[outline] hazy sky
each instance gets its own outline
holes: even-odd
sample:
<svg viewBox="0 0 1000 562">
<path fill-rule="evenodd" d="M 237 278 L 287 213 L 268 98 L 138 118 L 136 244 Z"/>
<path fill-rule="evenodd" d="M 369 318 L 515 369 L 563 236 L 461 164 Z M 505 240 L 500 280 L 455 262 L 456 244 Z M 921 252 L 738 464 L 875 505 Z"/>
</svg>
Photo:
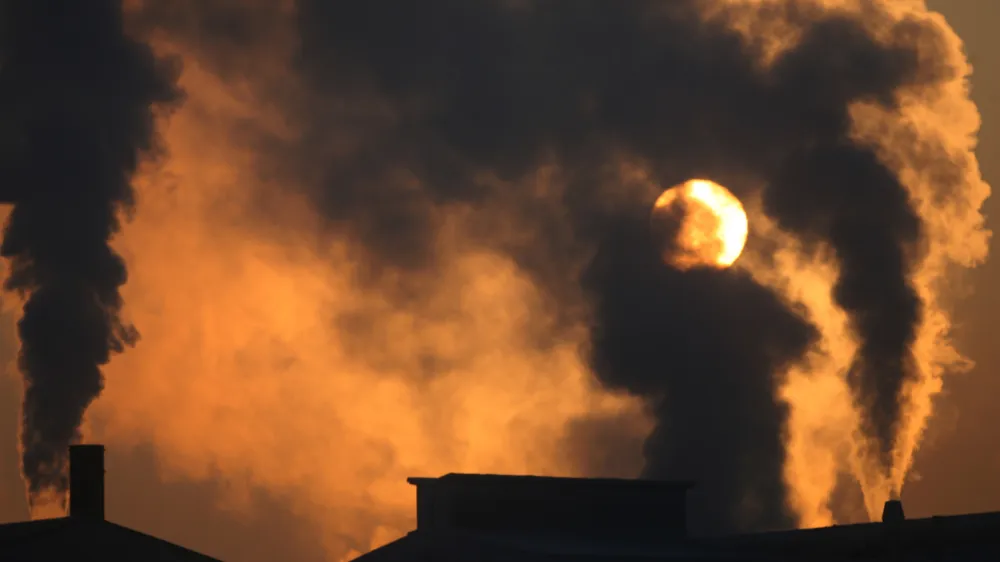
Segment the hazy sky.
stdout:
<svg viewBox="0 0 1000 562">
<path fill-rule="evenodd" d="M 914 480 L 904 489 L 904 501 L 908 516 L 1000 510 L 1000 485 L 995 478 L 1000 469 L 1000 427 L 994 396 L 1000 395 L 1000 348 L 995 344 L 992 320 L 1000 315 L 1000 267 L 993 260 L 970 276 L 971 296 L 963 302 L 958 315 L 958 338 L 962 349 L 978 363 L 973 372 L 946 380 L 944 394 L 916 463 Z M 220 507 L 233 492 L 224 486 L 162 480 L 157 473 L 155 458 L 148 448 L 131 451 L 111 449 L 108 455 L 108 517 L 115 521 L 214 555 L 233 560 L 322 559 L 321 535 L 337 530 L 313 528 L 264 492 L 254 492 L 249 509 L 228 509 Z M 997 47 L 996 28 L 1000 21 L 1000 3 L 990 0 L 930 0 L 929 5 L 942 12 L 964 40 L 974 68 L 973 95 L 983 116 L 979 158 L 986 180 L 994 184 L 1000 176 L 1000 108 L 997 101 L 1000 90 L 1000 72 L 990 58 Z M 0 429 L 0 477 L 0 521 L 23 520 L 27 514 L 17 468 L 16 433 L 20 383 L 8 376 L 0 383 Z M 987 215 L 995 215 L 996 201 L 987 202 Z M 10 332 L 0 333 L 0 341 L 11 342 Z M 13 350 L 7 347 L 3 359 L 13 359 Z M 9 330 L 8 323 L 0 323 L 1 330 Z"/>
</svg>

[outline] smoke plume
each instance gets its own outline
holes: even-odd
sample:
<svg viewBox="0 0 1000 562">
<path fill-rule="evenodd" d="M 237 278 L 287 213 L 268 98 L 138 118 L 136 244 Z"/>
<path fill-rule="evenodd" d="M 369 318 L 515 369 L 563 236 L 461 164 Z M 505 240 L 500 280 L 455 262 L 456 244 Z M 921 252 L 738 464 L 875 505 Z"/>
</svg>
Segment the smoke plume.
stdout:
<svg viewBox="0 0 1000 562">
<path fill-rule="evenodd" d="M 872 442 L 870 457 L 885 477 L 890 474 L 905 401 L 904 386 L 918 375 L 913 348 L 924 310 L 913 279 L 927 250 L 921 217 L 898 169 L 893 169 L 877 145 L 858 138 L 851 113 L 861 104 L 901 116 L 906 95 L 919 95 L 955 78 L 956 70 L 926 46 L 940 44 L 938 23 L 873 5 L 857 11 L 802 2 L 773 2 L 760 6 L 691 2 L 633 2 L 625 5 L 596 2 L 440 2 L 418 7 L 390 1 L 356 4 L 299 1 L 300 65 L 307 84 L 324 98 L 365 95 L 392 108 L 393 117 L 371 142 L 361 143 L 346 165 L 330 167 L 318 192 L 331 217 L 345 221 L 380 259 L 406 265 L 430 263 L 422 241 L 433 228 L 430 209 L 443 204 L 494 205 L 492 198 L 531 200 L 532 194 L 492 193 L 476 178 L 486 172 L 511 182 L 548 163 L 561 169 L 564 179 L 557 216 L 535 216 L 542 226 L 531 248 L 504 248 L 546 288 L 564 296 L 590 250 L 610 243 L 615 224 L 637 196 L 606 170 L 621 162 L 622 154 L 642 162 L 652 184 L 664 187 L 690 177 L 715 177 L 747 199 L 759 194 L 763 211 L 810 248 L 829 248 L 838 267 L 833 299 L 846 314 L 859 343 L 848 379 L 861 412 L 861 428 Z M 748 376 L 766 387 L 787 361 L 802 356 L 809 328 L 778 328 L 770 337 L 751 321 L 730 333 L 707 311 L 687 319 L 689 335 L 703 333 L 703 339 L 661 348 L 643 367 L 604 349 L 601 342 L 645 341 L 636 334 L 665 329 L 654 319 L 681 305 L 635 307 L 623 322 L 608 292 L 627 291 L 640 303 L 682 298 L 683 292 L 667 283 L 644 285 L 650 273 L 638 267 L 627 282 L 597 285 L 593 312 L 595 373 L 604 381 L 653 399 L 683 387 L 688 396 L 700 396 L 691 379 L 705 383 L 704 395 L 741 395 L 746 412 L 782 418 L 776 400 L 754 402 L 737 384 L 716 384 L 696 375 L 685 350 L 714 346 L 717 355 L 740 359 L 717 369 L 734 379 Z M 692 429 L 680 404 L 658 409 L 662 425 L 710 435 L 732 435 L 745 418 L 705 420 Z M 706 301 L 727 301 L 733 317 L 776 307 L 763 290 L 730 302 L 734 289 L 701 282 Z M 759 44 L 738 31 L 747 18 L 761 26 L 783 24 L 792 36 L 782 48 Z M 660 434 L 647 446 L 647 472 L 678 456 L 706 457 L 692 450 L 669 454 Z M 733 447 L 729 462 L 706 458 L 704 467 L 725 464 L 734 471 L 704 485 L 721 486 L 740 480 L 746 452 Z M 771 445 L 783 424 L 755 433 L 776 468 L 782 464 L 782 447 Z M 779 486 L 748 485 L 741 493 L 767 489 L 773 507 L 783 505 Z M 392 169 L 406 169 L 421 190 L 382 175 Z M 562 278 L 538 272 L 537 264 L 561 260 Z M 752 341 L 769 351 L 758 358 L 740 355 Z M 547 235 L 556 223 L 569 229 L 568 241 Z M 626 254 L 642 243 L 634 241 L 616 251 Z M 730 425 L 725 433 L 712 430 L 713 423 Z M 700 409 L 706 402 L 678 400 Z M 615 263 L 616 276 L 631 269 Z M 737 509 L 737 493 L 725 509 Z M 547 256 L 534 261 L 522 253 Z"/>
<path fill-rule="evenodd" d="M 790 359 L 801 356 L 817 336 L 810 326 L 769 292 L 746 275 L 701 268 L 685 272 L 663 267 L 657 247 L 634 222 L 611 231 L 585 274 L 585 284 L 595 296 L 595 316 L 601 320 L 593 330 L 594 368 L 606 384 L 650 396 L 659 424 L 646 443 L 646 476 L 692 481 L 698 485 L 691 493 L 693 527 L 705 533 L 794 527 L 795 515 L 787 506 L 782 472 L 784 431 L 787 415 L 785 404 L 776 404 L 775 388 Z"/>
<path fill-rule="evenodd" d="M 118 212 L 131 208 L 133 197 L 130 181 L 139 164 L 140 153 L 155 148 L 153 104 L 177 102 L 174 66 L 156 57 L 148 46 L 129 39 L 124 33 L 121 1 L 11 0 L 0 3 L 2 14 L 0 97 L 3 103 L 2 200 L 14 204 L 6 224 L 0 253 L 10 262 L 5 288 L 26 298 L 18 328 L 21 346 L 18 362 L 25 384 L 21 438 L 22 468 L 32 509 L 48 499 L 63 500 L 66 489 L 66 453 L 68 445 L 79 440 L 83 413 L 103 388 L 101 369 L 111 355 L 136 342 L 136 329 L 121 321 L 119 287 L 127 281 L 125 263 L 108 245 L 118 226 Z"/>
<path fill-rule="evenodd" d="M 809 100 L 808 105 L 791 105 L 785 118 L 794 121 L 801 148 L 791 150 L 780 164 L 764 197 L 766 211 L 778 220 L 779 225 L 810 240 L 822 240 L 833 249 L 840 270 L 834 289 L 835 300 L 849 315 L 860 342 L 851 381 L 863 412 L 864 428 L 876 444 L 879 461 L 888 476 L 900 418 L 903 384 L 915 371 L 911 350 L 921 313 L 921 303 L 910 281 L 920 249 L 921 222 L 899 177 L 882 162 L 873 147 L 860 145 L 851 138 L 850 109 L 854 103 L 871 102 L 890 109 L 898 103 L 894 93 L 904 87 L 917 87 L 942 80 L 941 69 L 923 69 L 912 44 L 899 44 L 894 36 L 925 31 L 904 20 L 891 28 L 888 44 L 881 44 L 866 31 L 864 21 L 834 15 L 810 27 L 793 50 L 782 55 L 770 69 L 778 84 L 787 84 L 777 96 Z"/>
<path fill-rule="evenodd" d="M 705 532 L 763 529 L 823 521 L 837 473 L 849 470 L 877 498 L 889 477 L 900 488 L 941 373 L 961 362 L 947 342 L 948 318 L 940 283 L 953 265 L 972 266 L 986 254 L 979 206 L 987 193 L 970 153 L 976 120 L 964 89 L 965 61 L 948 27 L 915 2 L 499 0 L 253 2 L 247 1 L 144 2 L 136 20 L 161 49 L 187 57 L 183 83 L 195 102 L 167 129 L 173 156 L 169 167 L 185 189 L 156 191 L 171 178 L 147 175 L 139 216 L 121 241 L 134 274 L 125 290 L 131 313 L 147 329 L 147 345 L 111 363 L 116 381 L 104 403 L 105 435 L 132 443 L 148 439 L 172 454 L 169 468 L 203 479 L 217 466 L 296 499 L 301 509 L 342 531 L 328 546 L 339 554 L 405 530 L 410 507 L 404 476 L 453 470 L 636 474 L 697 479 L 696 523 Z M 646 214 L 660 190 L 693 177 L 717 180 L 743 199 L 751 213 L 746 261 L 729 270 L 674 270 L 659 262 Z M 592 449 L 632 442 L 642 423 L 614 419 L 634 415 L 636 400 L 655 420 L 644 446 L 644 469 L 585 448 L 580 432 L 593 428 Z M 186 439 L 199 423 L 215 429 L 200 440 Z M 155 407 L 169 396 L 176 409 L 159 416 Z"/>
</svg>

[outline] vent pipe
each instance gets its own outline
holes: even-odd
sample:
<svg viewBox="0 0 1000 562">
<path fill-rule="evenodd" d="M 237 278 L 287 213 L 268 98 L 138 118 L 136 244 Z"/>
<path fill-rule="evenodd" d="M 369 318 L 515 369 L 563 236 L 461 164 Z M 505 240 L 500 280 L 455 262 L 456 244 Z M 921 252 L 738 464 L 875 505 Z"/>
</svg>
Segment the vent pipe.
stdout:
<svg viewBox="0 0 1000 562">
<path fill-rule="evenodd" d="M 898 523 L 905 520 L 905 515 L 901 501 L 897 499 L 892 499 L 887 501 L 884 505 L 882 516 L 882 523 Z"/>
<path fill-rule="evenodd" d="M 70 466 L 69 471 L 69 517 L 93 520 L 104 520 L 105 516 L 104 491 L 104 457 L 105 449 L 103 445 L 72 445 L 69 449 Z"/>
</svg>

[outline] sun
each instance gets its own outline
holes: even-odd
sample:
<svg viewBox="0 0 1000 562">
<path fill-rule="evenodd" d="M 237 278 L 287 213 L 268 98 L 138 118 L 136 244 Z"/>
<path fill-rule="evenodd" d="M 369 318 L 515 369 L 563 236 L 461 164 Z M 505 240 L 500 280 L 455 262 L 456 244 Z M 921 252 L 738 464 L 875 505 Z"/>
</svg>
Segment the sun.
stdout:
<svg viewBox="0 0 1000 562">
<path fill-rule="evenodd" d="M 651 227 L 660 245 L 661 256 L 665 262 L 683 271 L 696 267 L 712 267 L 723 269 L 732 265 L 742 253 L 748 237 L 748 218 L 741 202 L 723 186 L 708 180 L 692 179 L 664 191 L 655 202 L 651 214 Z"/>
</svg>

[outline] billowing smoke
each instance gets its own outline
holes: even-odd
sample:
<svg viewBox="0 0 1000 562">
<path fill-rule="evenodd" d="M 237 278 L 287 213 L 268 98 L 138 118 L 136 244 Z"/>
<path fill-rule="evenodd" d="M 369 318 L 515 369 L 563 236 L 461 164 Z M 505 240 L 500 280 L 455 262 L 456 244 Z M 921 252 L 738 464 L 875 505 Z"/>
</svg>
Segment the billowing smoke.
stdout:
<svg viewBox="0 0 1000 562">
<path fill-rule="evenodd" d="M 641 230 L 642 221 L 623 224 L 610 232 L 585 275 L 585 284 L 594 294 L 596 323 L 592 338 L 595 370 L 607 385 L 624 388 L 651 398 L 659 424 L 646 443 L 646 476 L 694 481 L 697 487 L 691 492 L 692 526 L 702 532 L 794 527 L 795 517 L 786 504 L 782 471 L 786 408 L 775 401 L 775 388 L 788 360 L 801 356 L 816 336 L 810 326 L 746 275 L 701 268 L 684 273 L 662 265 L 657 248 Z"/>
<path fill-rule="evenodd" d="M 865 429 L 876 445 L 878 458 L 888 476 L 900 417 L 903 384 L 916 373 L 911 351 L 921 313 L 919 299 L 910 281 L 920 250 L 921 222 L 899 177 L 881 161 L 875 149 L 852 140 L 851 105 L 866 101 L 892 108 L 898 101 L 894 93 L 901 88 L 939 82 L 945 69 L 921 67 L 913 37 L 935 31 L 904 20 L 891 29 L 886 45 L 868 34 L 863 20 L 833 15 L 811 25 L 794 49 L 782 55 L 774 64 L 770 74 L 780 87 L 777 98 L 789 98 L 783 117 L 792 127 L 800 145 L 786 152 L 770 178 L 764 198 L 766 212 L 778 219 L 778 224 L 810 241 L 820 240 L 831 245 L 841 269 L 834 290 L 835 300 L 849 315 L 860 342 L 852 382 L 864 416 Z"/>
<path fill-rule="evenodd" d="M 775 525 L 782 510 L 782 407 L 774 400 L 775 377 L 808 347 L 810 329 L 765 290 L 751 288 L 734 273 L 679 276 L 656 271 L 642 236 L 617 237 L 620 221 L 645 224 L 641 212 L 629 217 L 628 191 L 609 173 L 624 153 L 643 162 L 652 183 L 665 187 L 690 177 L 715 177 L 745 197 L 761 188 L 765 212 L 808 244 L 830 246 L 840 267 L 834 299 L 849 315 L 860 342 L 852 384 L 883 469 L 888 475 L 901 408 L 903 384 L 915 372 L 911 349 L 921 315 L 920 302 L 910 280 L 921 254 L 921 222 L 901 181 L 873 146 L 853 138 L 851 107 L 864 102 L 892 111 L 900 103 L 897 93 L 950 79 L 952 70 L 922 51 L 937 33 L 936 27 L 916 19 L 897 19 L 875 7 L 860 15 L 800 2 L 773 3 L 756 17 L 782 18 L 798 35 L 784 50 L 769 53 L 735 31 L 745 10 L 722 11 L 707 19 L 705 2 L 436 2 L 430 6 L 387 1 L 358 3 L 300 1 L 301 69 L 320 98 L 365 95 L 391 106 L 393 119 L 342 166 L 332 166 L 320 192 L 333 218 L 347 221 L 381 258 L 397 264 L 427 263 L 423 241 L 432 230 L 430 209 L 444 202 L 478 203 L 493 197 L 476 178 L 485 171 L 511 182 L 550 162 L 567 176 L 556 216 L 534 216 L 545 225 L 566 221 L 572 233 L 568 249 L 542 227 L 530 248 L 512 248 L 526 269 L 538 271 L 529 255 L 545 256 L 541 263 L 602 248 L 611 258 L 589 264 L 595 372 L 602 381 L 651 398 L 662 426 L 647 444 L 647 475 L 699 475 L 719 491 L 716 526 L 728 529 Z M 410 171 L 421 190 L 385 176 L 387 169 Z M 550 289 L 563 293 L 574 280 L 573 260 L 565 260 L 561 285 Z M 531 206 L 531 194 L 502 194 Z M 742 521 L 743 509 L 767 514 Z M 320 130 L 336 126 L 318 119 Z"/>
<path fill-rule="evenodd" d="M 983 252 L 954 250 L 939 217 L 960 217 L 967 237 L 981 242 L 981 187 L 972 183 L 967 145 L 952 146 L 918 123 L 940 98 L 965 100 L 965 92 L 951 90 L 963 71 L 946 28 L 914 3 L 769 1 L 439 0 L 419 3 L 396 0 L 265 2 L 146 2 L 139 21 L 165 45 L 197 59 L 203 71 L 252 93 L 229 106 L 232 149 L 255 155 L 238 164 L 258 177 L 249 200 L 256 231 L 285 237 L 301 223 L 274 230 L 276 201 L 304 196 L 321 215 L 322 233 L 349 247 L 329 267 L 348 277 L 333 311 L 319 316 L 335 328 L 340 378 L 365 375 L 374 390 L 406 369 L 405 387 L 416 396 L 461 372 L 465 388 L 478 388 L 466 352 L 503 360 L 489 347 L 509 342 L 455 338 L 432 317 L 398 322 L 398 310 L 440 313 L 450 328 L 493 310 L 489 298 L 441 302 L 441 292 L 458 294 L 453 265 L 481 252 L 510 260 L 518 275 L 462 270 L 463 281 L 531 280 L 531 313 L 546 320 L 517 333 L 530 341 L 515 348 L 526 358 L 549 357 L 584 329 L 585 362 L 603 387 L 637 395 L 655 416 L 656 428 L 645 442 L 645 476 L 699 480 L 696 521 L 702 531 L 754 530 L 796 524 L 787 489 L 788 405 L 778 397 L 789 369 L 807 369 L 825 320 L 792 304 L 795 299 L 743 269 L 675 271 L 659 262 L 646 215 L 659 190 L 693 177 L 712 178 L 755 206 L 747 252 L 763 256 L 777 239 L 754 233 L 755 224 L 775 223 L 806 257 L 832 256 L 832 299 L 859 343 L 852 365 L 836 375 L 849 382 L 870 447 L 861 453 L 885 476 L 897 457 L 907 464 L 927 411 L 908 410 L 914 384 L 933 379 L 948 360 L 915 351 L 933 311 L 935 334 L 946 340 L 947 318 L 933 297 L 949 264 L 973 265 Z M 607 429 L 634 425 L 582 423 L 575 427 L 601 427 L 593 446 L 608 443 Z M 280 341 L 289 346 L 322 330 L 312 325 Z M 923 185 L 930 178 L 941 182 L 931 198 Z M 548 374 L 537 373 L 533 384 L 545 386 Z M 206 94 L 205 107 L 225 106 Z M 949 202 L 939 215 L 931 201 Z M 896 441 L 908 433 L 905 453 Z M 919 419 L 900 428 L 907 414 Z"/>
<path fill-rule="evenodd" d="M 0 3 L 0 58 L 0 97 L 3 115 L 0 190 L 4 202 L 13 203 L 0 250 L 11 265 L 5 288 L 26 298 L 18 328 L 21 344 L 18 362 L 25 384 L 21 438 L 22 468 L 32 509 L 38 509 L 41 501 L 65 499 L 67 446 L 81 438 L 80 427 L 85 410 L 103 389 L 101 366 L 137 339 L 137 331 L 118 317 L 122 304 L 118 289 L 126 280 L 126 264 L 108 245 L 118 227 L 119 213 L 134 204 L 130 181 L 140 162 L 140 153 L 155 148 L 153 105 L 177 102 L 176 67 L 156 57 L 148 46 L 128 38 L 124 33 L 121 0 L 11 0 Z"/>
</svg>

